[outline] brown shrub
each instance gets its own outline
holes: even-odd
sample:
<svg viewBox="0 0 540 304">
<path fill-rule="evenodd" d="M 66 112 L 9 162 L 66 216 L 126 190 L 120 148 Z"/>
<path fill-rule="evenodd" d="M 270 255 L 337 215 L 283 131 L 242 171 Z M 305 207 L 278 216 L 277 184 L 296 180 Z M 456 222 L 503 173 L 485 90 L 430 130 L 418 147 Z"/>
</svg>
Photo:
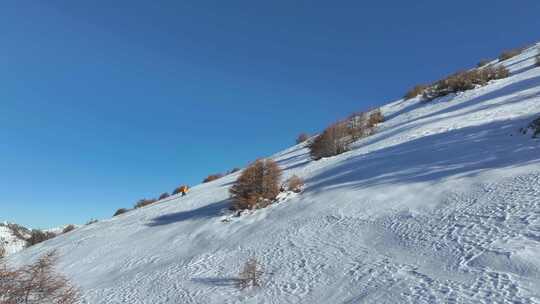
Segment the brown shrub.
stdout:
<svg viewBox="0 0 540 304">
<path fill-rule="evenodd" d="M 156 202 L 158 200 L 154 199 L 140 199 L 134 206 L 135 209 L 147 206 Z"/>
<path fill-rule="evenodd" d="M 115 217 L 122 214 L 127 213 L 129 210 L 125 208 L 121 208 L 117 210 L 113 215 L 113 217 Z"/>
<path fill-rule="evenodd" d="M 522 53 L 523 49 L 522 48 L 518 48 L 518 49 L 507 50 L 502 52 L 498 57 L 499 61 L 503 61 L 509 59 L 518 55 Z"/>
<path fill-rule="evenodd" d="M 345 123 L 341 122 L 333 124 L 323 131 L 323 133 L 317 136 L 309 146 L 311 156 L 314 160 L 318 160 L 324 157 L 328 157 L 338 155 L 344 152 L 348 151 L 350 142 L 351 142 L 350 130 Z"/>
<path fill-rule="evenodd" d="M 424 91 L 423 96 L 427 101 L 453 93 L 455 93 L 473 89 L 477 86 L 482 86 L 487 84 L 490 80 L 501 79 L 509 76 L 509 71 L 503 66 L 494 67 L 492 66 L 486 66 L 488 67 L 466 71 L 462 71 L 451 75 L 444 79 L 438 81 Z"/>
<path fill-rule="evenodd" d="M 292 191 L 296 193 L 300 193 L 303 189 L 305 182 L 304 184 L 304 180 L 296 175 L 292 175 L 287 181 L 286 184 L 287 190 Z"/>
<path fill-rule="evenodd" d="M 232 208 L 234 210 L 252 209 L 265 207 L 273 201 L 279 193 L 280 188 L 281 168 L 272 159 L 261 159 L 255 161 L 246 168 L 238 178 L 234 184 L 229 190 L 233 201 Z"/>
<path fill-rule="evenodd" d="M 57 235 L 51 232 L 47 232 L 35 229 L 31 231 L 30 236 L 26 241 L 27 241 L 27 247 L 29 247 L 45 241 L 53 238 Z"/>
<path fill-rule="evenodd" d="M 384 121 L 384 117 L 380 109 L 373 110 L 370 114 L 367 125 L 368 128 L 372 128 L 378 124 Z"/>
<path fill-rule="evenodd" d="M 404 96 L 405 99 L 411 99 L 418 96 L 423 94 L 426 88 L 428 88 L 428 86 L 426 85 L 417 85 L 413 87 L 413 88 L 406 92 L 406 93 Z"/>
<path fill-rule="evenodd" d="M 68 225 L 65 227 L 64 228 L 62 232 L 63 233 L 67 233 L 72 231 L 76 229 L 75 225 L 71 224 L 69 225 Z"/>
<path fill-rule="evenodd" d="M 169 193 L 165 192 L 166 193 L 162 193 L 159 197 L 158 200 L 162 200 L 168 198 L 170 196 Z"/>
<path fill-rule="evenodd" d="M 301 133 L 301 135 L 300 133 L 296 139 L 296 144 L 299 144 L 304 142 L 308 140 L 310 136 L 306 133 Z"/>
<path fill-rule="evenodd" d="M 213 174 L 206 177 L 203 181 L 203 183 L 207 183 L 221 178 L 223 177 L 223 174 L 219 173 L 215 174 Z"/>
<path fill-rule="evenodd" d="M 44 255 L 33 264 L 16 269 L 10 269 L 0 256 L 0 303 L 5 304 L 36 304 L 40 303 L 57 304 L 72 304 L 80 302 L 80 295 L 78 290 L 64 277 L 57 273 L 53 269 L 57 262 L 57 255 L 54 251 Z"/>
<path fill-rule="evenodd" d="M 239 273 L 238 284 L 237 282 L 237 287 L 242 290 L 251 287 L 261 287 L 262 283 L 261 279 L 264 272 L 264 270 L 256 258 L 251 258 L 247 261 L 246 261 L 243 267 Z"/>
<path fill-rule="evenodd" d="M 343 124 L 347 129 L 348 135 L 351 137 L 347 139 L 351 141 L 351 142 L 359 139 L 368 135 L 369 135 L 370 131 L 368 127 L 369 114 L 365 112 L 358 112 L 350 115 L 345 122 L 341 122 L 338 124 Z"/>
</svg>

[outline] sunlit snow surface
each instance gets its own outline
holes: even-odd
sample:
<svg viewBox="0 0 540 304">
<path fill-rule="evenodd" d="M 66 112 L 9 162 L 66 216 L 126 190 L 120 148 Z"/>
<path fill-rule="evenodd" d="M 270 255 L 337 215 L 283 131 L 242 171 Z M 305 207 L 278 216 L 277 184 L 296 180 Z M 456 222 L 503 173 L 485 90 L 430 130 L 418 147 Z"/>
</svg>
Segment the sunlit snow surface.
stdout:
<svg viewBox="0 0 540 304">
<path fill-rule="evenodd" d="M 59 270 L 74 280 L 82 289 L 86 303 L 422 303 L 540 303 L 540 140 L 519 134 L 519 129 L 540 115 L 540 67 L 534 67 L 535 48 L 530 48 L 520 55 L 505 62 L 514 75 L 477 89 L 423 103 L 419 99 L 401 100 L 381 107 L 387 121 L 379 125 L 377 134 L 357 142 L 349 153 L 315 162 L 309 159 L 308 150 L 301 144 L 273 156 L 285 170 L 285 178 L 295 173 L 305 179 L 308 186 L 303 194 L 282 195 L 278 204 L 236 218 L 227 213 L 228 188 L 239 174 L 232 174 L 216 181 L 194 187 L 186 197 L 177 197 L 81 228 L 11 256 L 12 262 L 27 263 L 49 250 L 58 249 L 61 255 Z M 242 265 L 249 257 L 256 257 L 265 267 L 263 288 L 241 291 L 235 288 L 235 280 Z"/>
</svg>

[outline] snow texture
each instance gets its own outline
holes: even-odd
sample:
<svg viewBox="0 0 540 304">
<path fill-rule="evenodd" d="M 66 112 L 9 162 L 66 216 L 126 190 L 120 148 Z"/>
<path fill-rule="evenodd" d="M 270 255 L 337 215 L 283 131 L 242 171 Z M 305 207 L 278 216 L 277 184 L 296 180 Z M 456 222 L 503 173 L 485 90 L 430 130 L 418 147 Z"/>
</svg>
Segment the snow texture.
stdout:
<svg viewBox="0 0 540 304">
<path fill-rule="evenodd" d="M 240 173 L 235 173 L 212 182 L 195 186 L 186 197 L 174 196 L 150 206 L 92 224 L 32 247 L 10 257 L 11 263 L 29 263 L 48 250 L 58 249 L 61 257 L 58 269 L 82 288 L 85 303 L 435 303 L 540 303 L 540 150 L 540 141 L 519 131 L 540 115 L 540 68 L 533 65 L 539 44 L 504 62 L 513 74 L 509 78 L 493 81 L 483 87 L 427 102 L 417 98 L 393 102 L 381 108 L 386 120 L 374 135 L 356 142 L 350 152 L 313 162 L 304 143 L 272 156 L 284 169 L 284 179 L 295 174 L 305 179 L 307 187 L 302 194 L 283 193 L 277 204 L 236 217 L 228 213 L 228 189 Z M 241 266 L 252 256 L 264 266 L 263 286 L 242 291 L 235 287 Z"/>
</svg>

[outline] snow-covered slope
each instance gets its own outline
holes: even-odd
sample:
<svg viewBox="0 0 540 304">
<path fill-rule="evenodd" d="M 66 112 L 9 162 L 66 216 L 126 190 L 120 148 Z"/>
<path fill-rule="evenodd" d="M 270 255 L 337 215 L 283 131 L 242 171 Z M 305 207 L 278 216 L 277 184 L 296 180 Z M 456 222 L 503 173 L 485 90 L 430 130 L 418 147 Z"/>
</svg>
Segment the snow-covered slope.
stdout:
<svg viewBox="0 0 540 304">
<path fill-rule="evenodd" d="M 26 245 L 25 237 L 29 236 L 28 234 L 29 230 L 23 227 L 14 224 L 6 223 L 0 223 L 0 245 L 5 251 L 5 255 L 10 255 L 18 252 L 24 249 Z M 17 229 L 18 233 L 15 231 Z"/>
<path fill-rule="evenodd" d="M 424 103 L 418 99 L 400 100 L 382 107 L 386 120 L 375 135 L 358 141 L 350 152 L 315 162 L 309 159 L 308 150 L 300 144 L 273 156 L 285 170 L 285 177 L 295 174 L 306 179 L 307 189 L 301 194 L 282 195 L 279 203 L 240 217 L 227 216 L 228 189 L 239 173 L 193 188 L 187 197 L 177 197 L 78 229 L 12 256 L 13 262 L 26 263 L 48 250 L 58 249 L 61 256 L 59 268 L 82 288 L 86 303 L 540 303 L 540 141 L 518 132 L 540 114 L 540 68 L 533 65 L 537 49 L 531 48 L 504 63 L 514 73 L 511 77 L 493 82 L 484 87 Z M 265 268 L 263 288 L 240 291 L 234 285 L 241 266 L 249 257 L 256 257 Z"/>
</svg>

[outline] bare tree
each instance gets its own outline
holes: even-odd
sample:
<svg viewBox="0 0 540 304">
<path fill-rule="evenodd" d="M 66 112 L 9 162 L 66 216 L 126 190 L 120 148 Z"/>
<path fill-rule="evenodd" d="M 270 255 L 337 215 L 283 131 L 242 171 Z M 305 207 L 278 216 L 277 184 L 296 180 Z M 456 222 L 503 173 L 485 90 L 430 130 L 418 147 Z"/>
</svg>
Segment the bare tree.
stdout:
<svg viewBox="0 0 540 304">
<path fill-rule="evenodd" d="M 250 258 L 244 265 L 239 274 L 238 284 L 238 288 L 243 289 L 250 287 L 262 287 L 262 282 L 261 278 L 264 273 L 264 271 L 262 267 L 256 258 Z"/>
<path fill-rule="evenodd" d="M 70 224 L 65 227 L 64 228 L 62 232 L 63 233 L 67 233 L 76 229 L 75 225 L 71 224 Z"/>
<path fill-rule="evenodd" d="M 6 265 L 2 258 L 0 258 L 0 304 L 36 304 L 40 303 L 61 304 L 71 304 L 78 303 L 80 299 L 79 291 L 63 276 L 55 272 L 53 268 L 57 261 L 57 253 L 54 251 L 46 254 L 33 264 L 14 269 L 9 269 Z"/>
<path fill-rule="evenodd" d="M 325 129 L 322 134 L 318 135 L 309 146 L 311 156 L 314 160 L 318 160 L 324 157 L 328 157 L 337 155 L 342 153 L 348 151 L 351 140 L 352 139 L 350 135 L 349 128 L 345 123 L 341 122 L 332 125 Z"/>
<path fill-rule="evenodd" d="M 215 173 L 217 174 L 212 174 L 206 177 L 203 181 L 203 183 L 207 183 L 218 179 L 222 178 L 224 175 L 220 173 Z"/>
<path fill-rule="evenodd" d="M 30 236 L 27 240 L 27 247 L 32 246 L 34 245 L 53 238 L 56 237 L 56 234 L 52 232 L 48 231 L 43 231 L 35 229 L 33 229 L 30 234 Z"/>
<path fill-rule="evenodd" d="M 282 171 L 275 161 L 269 159 L 261 159 L 256 161 L 246 168 L 238 178 L 233 186 L 229 189 L 233 202 L 232 209 L 237 210 L 261 208 L 267 206 L 276 198 L 280 191 L 280 182 Z"/>
</svg>

